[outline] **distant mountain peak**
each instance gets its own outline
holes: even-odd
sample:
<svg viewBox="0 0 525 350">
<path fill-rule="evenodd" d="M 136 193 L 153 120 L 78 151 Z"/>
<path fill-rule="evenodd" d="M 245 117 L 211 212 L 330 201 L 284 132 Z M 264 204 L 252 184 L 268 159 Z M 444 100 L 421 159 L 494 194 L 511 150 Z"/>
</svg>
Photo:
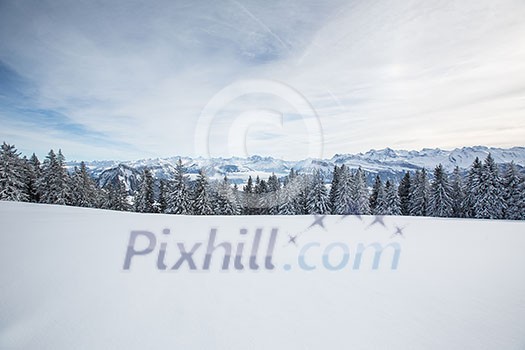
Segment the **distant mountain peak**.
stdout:
<svg viewBox="0 0 525 350">
<path fill-rule="evenodd" d="M 103 161 L 87 162 L 86 164 L 94 176 L 104 183 L 110 183 L 115 176 L 128 177 L 130 189 L 134 187 L 142 171 L 146 167 L 150 168 L 156 178 L 165 179 L 172 179 L 176 164 L 180 158 L 187 169 L 189 176 L 194 178 L 200 169 L 204 169 L 211 178 L 220 179 L 227 175 L 230 180 L 237 183 L 244 183 L 250 176 L 254 177 L 266 178 L 273 173 L 280 177 L 286 176 L 292 168 L 300 172 L 310 172 L 314 169 L 319 169 L 328 174 L 333 170 L 334 164 L 339 166 L 343 164 L 352 169 L 361 168 L 370 174 L 376 174 L 397 179 L 407 171 L 413 171 L 423 168 L 432 171 L 437 164 L 442 164 L 447 171 L 452 172 L 456 166 L 463 170 L 468 169 L 476 157 L 483 160 L 490 152 L 498 164 L 514 162 L 520 168 L 525 167 L 525 147 L 514 147 L 506 149 L 482 146 L 473 146 L 446 150 L 435 148 L 425 148 L 419 151 L 395 150 L 389 147 L 377 150 L 372 149 L 365 153 L 349 154 L 335 154 L 331 159 L 306 159 L 298 161 L 287 161 L 267 156 L 253 155 L 246 158 L 235 157 L 227 158 L 196 158 L 177 156 L 166 158 L 156 158 L 125 162 Z M 69 162 L 69 167 L 78 166 L 79 162 Z"/>
</svg>

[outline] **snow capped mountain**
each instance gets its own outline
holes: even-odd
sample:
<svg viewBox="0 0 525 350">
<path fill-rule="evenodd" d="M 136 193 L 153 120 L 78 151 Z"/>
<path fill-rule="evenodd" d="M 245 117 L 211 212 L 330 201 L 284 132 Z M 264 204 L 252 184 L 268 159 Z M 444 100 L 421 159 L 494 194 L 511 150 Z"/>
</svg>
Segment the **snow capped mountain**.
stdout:
<svg viewBox="0 0 525 350">
<path fill-rule="evenodd" d="M 420 151 L 408 151 L 402 150 L 396 151 L 389 148 L 381 150 L 371 150 L 365 153 L 361 153 L 354 155 L 336 155 L 330 160 L 335 164 L 345 164 L 351 167 L 355 167 L 360 166 L 366 170 L 371 172 L 384 170 L 401 171 L 420 169 L 420 168 L 433 169 L 437 164 L 442 164 L 446 170 L 450 172 L 457 166 L 461 169 L 466 169 L 472 164 L 476 157 L 482 160 L 490 153 L 497 163 L 503 164 L 513 162 L 518 165 L 523 167 L 525 164 L 525 147 L 516 147 L 508 149 L 494 148 L 490 148 L 482 146 L 471 147 L 457 148 L 451 151 L 436 149 L 424 149 Z"/>
<path fill-rule="evenodd" d="M 107 161 L 98 161 L 86 163 L 92 175 L 97 178 L 100 186 L 106 186 L 115 181 L 117 177 L 126 183 L 127 188 L 133 191 L 137 188 L 142 170 L 147 166 L 153 173 L 155 178 L 170 180 L 173 176 L 176 162 L 181 159 L 192 179 L 196 177 L 200 169 L 204 170 L 210 178 L 217 179 L 227 176 L 234 183 L 244 183 L 249 176 L 266 178 L 274 172 L 279 178 L 287 175 L 292 168 L 302 172 L 310 172 L 314 169 L 319 169 L 327 173 L 331 172 L 334 166 L 344 164 L 352 169 L 363 168 L 367 174 L 369 178 L 378 174 L 386 178 L 399 179 L 404 172 L 425 168 L 431 171 L 437 164 L 442 164 L 446 170 L 450 172 L 457 166 L 464 171 L 472 164 L 476 157 L 484 159 L 490 152 L 497 163 L 502 164 L 513 162 L 521 168 L 525 168 L 525 147 L 515 147 L 507 149 L 476 146 L 459 148 L 450 151 L 439 149 L 423 149 L 419 151 L 394 150 L 390 148 L 379 150 L 371 150 L 365 153 L 351 154 L 337 154 L 329 159 L 308 159 L 297 161 L 287 161 L 270 157 L 252 156 L 245 158 L 234 157 L 230 158 L 195 158 L 174 156 L 169 158 L 156 158 L 125 162 Z M 69 162 L 70 167 L 77 166 L 79 162 Z"/>
</svg>

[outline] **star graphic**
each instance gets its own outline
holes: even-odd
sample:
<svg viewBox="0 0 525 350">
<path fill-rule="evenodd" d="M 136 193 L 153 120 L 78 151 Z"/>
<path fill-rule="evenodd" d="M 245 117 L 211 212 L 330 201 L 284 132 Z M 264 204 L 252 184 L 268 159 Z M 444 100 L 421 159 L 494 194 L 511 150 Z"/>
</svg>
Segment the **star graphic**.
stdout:
<svg viewBox="0 0 525 350">
<path fill-rule="evenodd" d="M 405 226 L 401 227 L 397 226 L 395 226 L 396 231 L 392 234 L 391 238 L 396 237 L 394 236 L 399 236 L 403 238 L 404 238 L 404 234 L 403 230 L 407 227 Z"/>
<path fill-rule="evenodd" d="M 320 215 L 314 214 L 314 222 L 308 227 L 311 228 L 315 226 L 320 226 L 324 229 L 326 229 L 324 225 L 323 219 L 324 220 L 326 216 L 327 215 Z"/>
<path fill-rule="evenodd" d="M 366 227 L 368 228 L 376 224 L 379 224 L 386 228 L 386 226 L 384 222 L 384 215 L 377 215 L 373 218 L 375 219 Z"/>
<path fill-rule="evenodd" d="M 288 235 L 289 237 L 288 245 L 292 243 L 296 246 L 297 246 L 297 244 L 296 240 L 298 237 L 298 235 L 292 236 L 293 235 Z"/>
</svg>

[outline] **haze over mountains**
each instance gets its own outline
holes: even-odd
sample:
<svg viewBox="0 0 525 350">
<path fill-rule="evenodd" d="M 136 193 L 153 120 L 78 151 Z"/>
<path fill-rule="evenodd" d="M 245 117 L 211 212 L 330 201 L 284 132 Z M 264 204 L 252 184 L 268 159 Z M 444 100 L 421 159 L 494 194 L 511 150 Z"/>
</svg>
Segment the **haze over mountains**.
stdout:
<svg viewBox="0 0 525 350">
<path fill-rule="evenodd" d="M 490 152 L 497 163 L 502 164 L 513 162 L 521 169 L 525 169 L 525 147 L 515 147 L 506 149 L 481 146 L 457 148 L 453 150 L 431 149 L 425 149 L 418 151 L 395 150 L 388 148 L 380 150 L 371 150 L 365 153 L 351 154 L 337 154 L 328 159 L 306 159 L 298 161 L 290 161 L 254 155 L 246 158 L 235 157 L 229 158 L 212 158 L 176 156 L 168 158 L 159 158 L 120 162 L 116 161 L 95 161 L 86 163 L 92 175 L 99 180 L 99 185 L 104 186 L 118 177 L 128 185 L 130 189 L 135 189 L 143 169 L 148 167 L 157 179 L 172 179 L 176 163 L 180 157 L 191 178 L 194 178 L 200 169 L 204 169 L 210 178 L 218 179 L 227 176 L 233 183 L 244 183 L 249 176 L 265 178 L 274 173 L 279 177 L 287 175 L 292 168 L 300 172 L 310 172 L 314 169 L 322 169 L 328 173 L 332 171 L 334 166 L 344 164 L 353 169 L 361 167 L 372 177 L 378 174 L 386 178 L 398 179 L 404 172 L 424 168 L 431 170 L 437 165 L 441 163 L 447 171 L 451 171 L 457 166 L 463 170 L 467 170 L 477 156 L 483 160 Z M 69 167 L 78 166 L 80 162 L 68 162 Z"/>
</svg>

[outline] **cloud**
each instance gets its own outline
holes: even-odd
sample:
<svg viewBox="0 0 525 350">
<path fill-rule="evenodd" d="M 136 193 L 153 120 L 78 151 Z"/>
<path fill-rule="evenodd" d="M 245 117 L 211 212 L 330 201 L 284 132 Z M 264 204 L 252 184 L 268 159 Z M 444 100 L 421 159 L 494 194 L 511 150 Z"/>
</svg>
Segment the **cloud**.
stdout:
<svg viewBox="0 0 525 350">
<path fill-rule="evenodd" d="M 525 4 L 519 1 L 503 0 L 496 4 L 488 0 L 442 1 L 285 1 L 217 1 L 211 2 L 179 1 L 150 2 L 36 1 L 3 1 L 0 5 L 0 58 L 11 82 L 0 86 L 2 108 L 0 118 L 5 125 L 0 132 L 1 137 L 41 152 L 48 151 L 50 138 L 58 137 L 68 142 L 73 158 L 135 158 L 194 153 L 194 133 L 199 115 L 210 99 L 225 87 L 243 80 L 258 79 L 278 81 L 301 94 L 315 110 L 322 124 L 325 156 L 396 145 L 406 148 L 439 147 L 449 148 L 466 145 L 508 146 L 521 144 L 525 134 L 523 113 L 525 92 L 525 23 Z M 304 156 L 304 140 L 308 132 L 302 116 L 284 97 L 252 94 L 225 106 L 215 121 L 216 152 L 227 154 L 227 149 L 218 147 L 240 115 L 252 115 L 263 108 L 283 114 L 283 127 L 255 125 L 246 135 L 247 152 L 298 158 Z M 49 136 L 29 138 L 17 135 L 25 129 L 40 130 Z M 4 107 L 21 101 L 27 109 L 14 112 Z M 45 123 L 52 116 L 56 126 Z"/>
</svg>

